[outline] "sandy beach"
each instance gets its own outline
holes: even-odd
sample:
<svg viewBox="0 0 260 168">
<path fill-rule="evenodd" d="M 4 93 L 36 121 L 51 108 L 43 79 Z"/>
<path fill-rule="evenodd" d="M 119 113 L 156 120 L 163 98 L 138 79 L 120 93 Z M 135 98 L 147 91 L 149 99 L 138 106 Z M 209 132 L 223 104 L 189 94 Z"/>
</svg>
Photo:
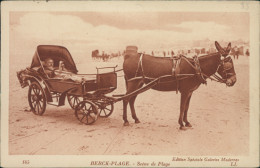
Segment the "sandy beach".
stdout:
<svg viewBox="0 0 260 168">
<path fill-rule="evenodd" d="M 10 84 L 9 91 L 9 154 L 12 155 L 174 155 L 178 156 L 189 155 L 199 156 L 203 155 L 218 156 L 216 155 L 239 156 L 243 156 L 249 154 L 249 58 L 240 56 L 239 60 L 234 60 L 235 69 L 237 74 L 237 82 L 232 88 L 209 80 L 207 85 L 202 85 L 193 94 L 188 114 L 189 120 L 194 127 L 185 131 L 179 130 L 178 117 L 179 117 L 180 95 L 175 92 L 160 92 L 152 90 L 147 91 L 138 96 L 135 104 L 137 115 L 141 122 L 136 125 L 131 117 L 130 109 L 128 109 L 128 119 L 131 126 L 124 127 L 122 118 L 123 108 L 122 101 L 114 104 L 115 109 L 111 116 L 107 118 L 100 118 L 92 125 L 83 125 L 75 117 L 74 112 L 66 101 L 65 106 L 59 107 L 47 105 L 46 111 L 43 116 L 34 115 L 30 110 L 27 98 L 28 91 L 28 87 L 22 89 L 16 76 L 16 71 L 31 65 L 29 64 L 15 62 L 13 66 L 10 65 L 9 80 Z M 122 65 L 122 59 L 115 59 L 107 63 L 101 62 L 92 62 L 91 66 L 85 63 L 80 64 L 76 62 L 79 70 L 84 73 L 92 73 L 96 71 L 95 66 L 108 66 L 118 64 L 120 69 Z M 111 94 L 120 94 L 125 93 L 125 83 L 121 72 L 118 75 L 118 89 Z M 11 62 L 16 56 L 11 56 Z"/>
</svg>

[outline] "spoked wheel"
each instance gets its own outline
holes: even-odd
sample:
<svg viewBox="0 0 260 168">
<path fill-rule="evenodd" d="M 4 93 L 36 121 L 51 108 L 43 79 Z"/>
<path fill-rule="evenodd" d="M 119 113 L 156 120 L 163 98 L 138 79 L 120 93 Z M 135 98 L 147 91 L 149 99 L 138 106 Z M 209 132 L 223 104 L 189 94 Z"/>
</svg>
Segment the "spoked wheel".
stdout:
<svg viewBox="0 0 260 168">
<path fill-rule="evenodd" d="M 80 122 L 85 124 L 88 125 L 92 124 L 96 121 L 98 116 L 98 112 L 97 108 L 95 104 L 89 101 L 84 101 L 80 102 L 76 107 L 75 110 L 75 114 L 77 118 Z"/>
<path fill-rule="evenodd" d="M 67 98 L 70 106 L 71 106 L 72 109 L 75 109 L 78 104 L 83 100 L 83 98 L 76 96 L 68 94 L 67 93 Z"/>
<path fill-rule="evenodd" d="M 95 103 L 97 106 L 99 114 L 100 117 L 104 118 L 109 117 L 112 113 L 114 109 L 114 103 L 110 101 L 100 99 L 102 100 L 95 102 Z"/>
<path fill-rule="evenodd" d="M 44 92 L 42 88 L 38 82 L 32 82 L 30 86 L 29 85 L 28 97 L 28 101 L 31 109 L 33 113 L 37 115 L 41 115 L 45 112 L 46 106 L 46 98 Z"/>
</svg>

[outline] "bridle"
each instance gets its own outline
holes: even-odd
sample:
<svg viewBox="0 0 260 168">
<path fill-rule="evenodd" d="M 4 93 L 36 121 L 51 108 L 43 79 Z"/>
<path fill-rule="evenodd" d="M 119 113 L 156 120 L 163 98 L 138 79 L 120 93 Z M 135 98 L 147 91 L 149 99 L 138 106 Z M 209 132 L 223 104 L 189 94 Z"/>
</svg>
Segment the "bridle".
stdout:
<svg viewBox="0 0 260 168">
<path fill-rule="evenodd" d="M 229 76 L 237 75 L 234 73 L 229 72 L 229 69 L 230 71 L 233 67 L 233 64 L 232 59 L 230 55 L 227 56 L 223 58 L 225 59 L 221 59 L 220 63 L 217 68 L 216 72 L 211 76 L 207 76 L 207 75 L 203 73 L 202 75 L 203 75 L 212 80 L 220 83 L 226 83 L 227 80 Z M 220 73 L 223 74 L 223 77 L 222 77 L 215 73 Z M 220 72 L 219 72 L 222 68 L 223 70 Z M 227 66 L 229 65 L 231 64 L 231 66 Z M 222 54 L 221 57 L 223 57 Z"/>
</svg>

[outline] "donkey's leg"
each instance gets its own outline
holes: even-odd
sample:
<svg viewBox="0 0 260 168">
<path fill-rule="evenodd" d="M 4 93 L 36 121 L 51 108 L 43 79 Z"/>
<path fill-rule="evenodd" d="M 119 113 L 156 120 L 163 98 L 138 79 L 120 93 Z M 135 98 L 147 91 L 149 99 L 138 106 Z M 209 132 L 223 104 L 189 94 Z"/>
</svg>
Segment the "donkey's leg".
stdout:
<svg viewBox="0 0 260 168">
<path fill-rule="evenodd" d="M 128 120 L 127 119 L 127 107 L 129 100 L 123 100 L 123 114 L 124 126 L 128 126 L 129 124 Z"/>
<path fill-rule="evenodd" d="M 131 97 L 129 101 L 131 111 L 132 117 L 135 121 L 135 123 L 140 123 L 139 119 L 137 118 L 134 105 L 137 95 L 132 97 Z M 134 86 L 132 89 L 134 89 L 132 91 L 136 90 L 142 87 L 143 86 L 143 82 L 141 81 L 140 81 L 135 85 Z"/>
<path fill-rule="evenodd" d="M 134 107 L 134 103 L 137 96 L 132 96 L 131 98 L 123 100 L 123 114 L 124 126 L 128 126 L 129 124 L 128 120 L 127 119 L 127 106 L 129 102 L 130 104 L 131 112 L 132 116 L 135 120 L 136 124 L 139 121 L 137 117 L 136 116 L 135 110 Z M 136 90 L 141 87 L 142 87 L 143 83 L 142 79 L 138 80 L 134 80 L 129 82 L 126 82 L 127 88 L 126 86 L 127 90 L 126 94 L 128 94 Z"/>
<path fill-rule="evenodd" d="M 178 120 L 180 127 L 181 131 L 182 130 L 186 129 L 185 128 L 183 124 L 184 113 L 186 108 L 186 103 L 189 97 L 189 92 L 185 92 L 181 93 L 181 100 L 180 107 L 180 111 L 179 122 Z"/>
<path fill-rule="evenodd" d="M 124 99 L 123 102 L 123 114 L 124 126 L 129 126 L 129 123 L 127 119 L 127 107 L 129 100 L 128 99 Z M 129 89 L 128 84 L 128 80 L 126 76 L 125 75 L 125 79 L 126 91 L 127 89 L 126 95 L 128 92 L 128 87 Z"/>
<path fill-rule="evenodd" d="M 184 118 L 185 126 L 188 127 L 192 127 L 192 125 L 188 122 L 187 115 L 189 107 L 190 101 L 192 95 L 192 91 L 189 95 L 189 97 L 187 99 L 186 106 L 185 104 Z"/>
<path fill-rule="evenodd" d="M 140 123 L 139 119 L 137 118 L 134 106 L 135 101 L 137 96 L 133 96 L 132 98 L 131 96 L 129 103 L 131 111 L 132 117 L 135 121 L 135 123 Z"/>
</svg>

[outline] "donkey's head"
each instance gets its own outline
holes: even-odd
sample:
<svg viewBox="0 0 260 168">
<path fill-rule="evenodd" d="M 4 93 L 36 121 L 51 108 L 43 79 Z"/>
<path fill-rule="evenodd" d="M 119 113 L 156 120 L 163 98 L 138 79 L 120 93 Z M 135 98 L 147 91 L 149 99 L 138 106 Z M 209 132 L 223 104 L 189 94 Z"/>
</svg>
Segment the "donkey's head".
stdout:
<svg viewBox="0 0 260 168">
<path fill-rule="evenodd" d="M 233 86 L 236 82 L 236 75 L 233 62 L 231 56 L 229 55 L 231 48 L 231 43 L 229 43 L 227 47 L 224 49 L 221 47 L 217 41 L 215 41 L 215 45 L 221 57 L 221 61 L 219 66 L 217 70 L 217 72 L 223 79 L 226 83 L 227 86 Z"/>
</svg>

